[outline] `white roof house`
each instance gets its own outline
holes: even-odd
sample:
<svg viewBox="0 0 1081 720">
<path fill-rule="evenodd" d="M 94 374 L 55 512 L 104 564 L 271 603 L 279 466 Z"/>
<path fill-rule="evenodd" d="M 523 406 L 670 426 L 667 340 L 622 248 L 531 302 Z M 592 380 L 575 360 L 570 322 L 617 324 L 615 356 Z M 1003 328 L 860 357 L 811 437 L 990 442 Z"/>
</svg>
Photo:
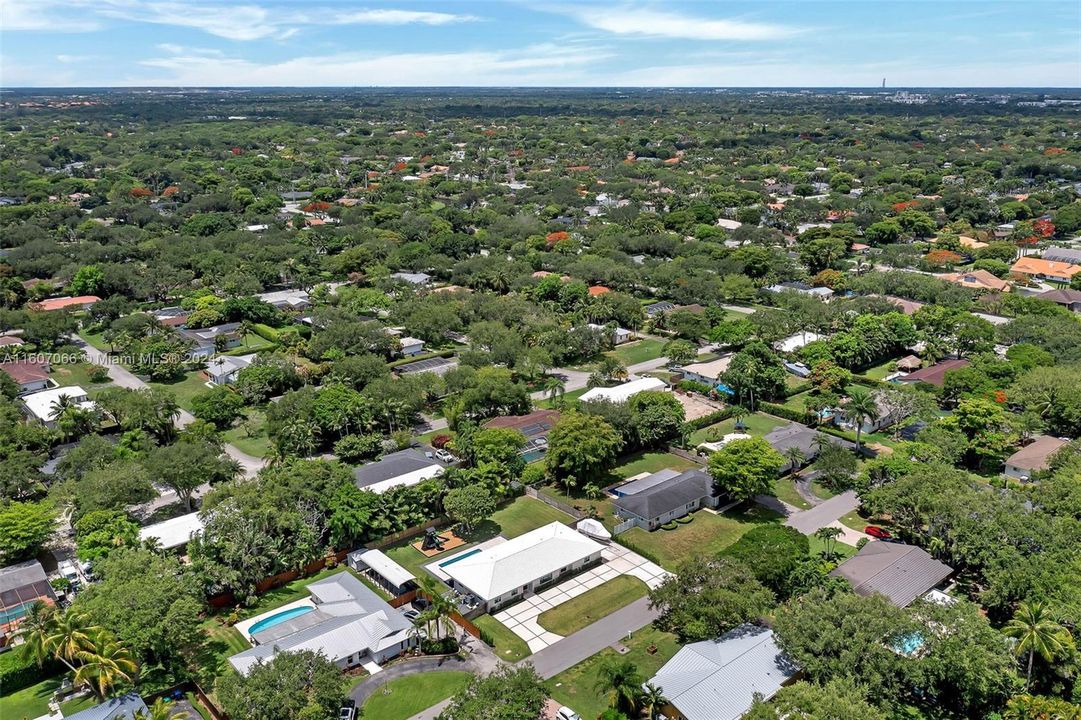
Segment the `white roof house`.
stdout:
<svg viewBox="0 0 1081 720">
<path fill-rule="evenodd" d="M 742 225 L 742 223 L 738 221 L 724 218 L 721 218 L 716 221 L 716 225 L 725 229 L 730 230 L 735 230 L 739 229 Z"/>
<path fill-rule="evenodd" d="M 258 299 L 281 309 L 305 309 L 311 306 L 309 293 L 301 289 L 290 289 L 263 293 L 256 295 Z"/>
<path fill-rule="evenodd" d="M 711 384 L 718 382 L 721 375 L 726 372 L 733 359 L 733 355 L 729 354 L 708 362 L 693 363 L 682 367 L 685 379 Z"/>
<path fill-rule="evenodd" d="M 650 377 L 644 377 L 610 388 L 594 388 L 581 395 L 579 400 L 584 402 L 595 401 L 607 401 L 615 403 L 624 403 L 639 392 L 666 390 L 667 384 L 658 378 Z"/>
<path fill-rule="evenodd" d="M 395 590 L 402 590 L 416 579 L 414 574 L 395 561 L 380 550 L 376 549 L 361 549 L 348 554 L 348 564 L 357 571 L 369 570 L 381 580 L 384 586 L 389 586 Z"/>
<path fill-rule="evenodd" d="M 481 550 L 446 565 L 442 569 L 457 585 L 466 588 L 485 602 L 493 601 L 523 588 L 529 588 L 543 578 L 556 576 L 563 569 L 599 556 L 604 546 L 559 522 L 554 522 L 507 541 Z"/>
<path fill-rule="evenodd" d="M 195 534 L 203 530 L 204 525 L 197 512 L 193 512 L 140 528 L 140 541 L 155 539 L 163 550 L 168 550 L 185 545 Z"/>
<path fill-rule="evenodd" d="M 662 690 L 669 703 L 687 720 L 738 720 L 751 706 L 756 693 L 767 700 L 797 674 L 799 668 L 776 644 L 772 630 L 751 625 L 742 625 L 716 639 L 692 643 L 683 647 L 649 681 Z"/>
<path fill-rule="evenodd" d="M 823 339 L 823 336 L 813 332 L 804 331 L 796 333 L 775 343 L 774 346 L 779 352 L 793 352 L 802 348 L 812 342 Z"/>
<path fill-rule="evenodd" d="M 46 425 L 50 425 L 56 421 L 58 413 L 56 407 L 57 403 L 63 398 L 69 398 L 79 407 L 85 410 L 91 411 L 95 409 L 95 403 L 89 400 L 86 391 L 77 386 L 69 386 L 49 389 L 25 395 L 21 399 L 27 410 L 33 417 Z"/>
</svg>

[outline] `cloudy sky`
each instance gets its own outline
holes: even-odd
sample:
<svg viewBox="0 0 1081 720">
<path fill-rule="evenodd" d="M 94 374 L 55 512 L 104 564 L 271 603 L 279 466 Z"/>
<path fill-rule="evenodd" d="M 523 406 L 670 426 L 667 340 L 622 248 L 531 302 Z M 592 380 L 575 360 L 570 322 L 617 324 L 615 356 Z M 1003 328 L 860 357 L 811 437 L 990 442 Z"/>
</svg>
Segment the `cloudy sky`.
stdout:
<svg viewBox="0 0 1081 720">
<path fill-rule="evenodd" d="M 587 0 L 503 0 L 443 2 L 335 0 L 0 0 L 0 86 L 878 86 L 885 77 L 889 86 L 1081 87 L 1081 0 L 867 0 L 591 2 Z"/>
</svg>

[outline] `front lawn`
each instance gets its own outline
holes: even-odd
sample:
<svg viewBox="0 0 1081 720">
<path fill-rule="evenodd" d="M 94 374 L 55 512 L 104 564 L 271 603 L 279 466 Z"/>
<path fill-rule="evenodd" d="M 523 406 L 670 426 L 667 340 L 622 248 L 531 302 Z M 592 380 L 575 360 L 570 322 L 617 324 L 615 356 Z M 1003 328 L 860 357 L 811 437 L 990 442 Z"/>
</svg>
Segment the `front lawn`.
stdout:
<svg viewBox="0 0 1081 720">
<path fill-rule="evenodd" d="M 266 432 L 266 416 L 263 410 L 255 408 L 251 408 L 246 410 L 246 419 L 240 420 L 238 424 L 230 428 L 223 433 L 225 441 L 247 454 L 259 458 L 266 457 L 270 452 L 272 446 Z"/>
<path fill-rule="evenodd" d="M 508 662 L 516 662 L 530 655 L 531 651 L 525 641 L 497 620 L 490 615 L 486 614 L 473 619 L 473 623 L 485 633 L 488 640 L 493 642 L 492 648 L 497 657 Z"/>
<path fill-rule="evenodd" d="M 112 381 L 107 378 L 104 382 L 98 383 L 92 382 L 89 375 L 90 369 L 97 366 L 89 363 L 75 363 L 71 364 L 56 364 L 51 367 L 50 378 L 60 386 L 78 386 L 88 391 L 94 391 L 105 387 Z"/>
<path fill-rule="evenodd" d="M 700 467 L 695 463 L 682 457 L 668 453 L 656 452 L 639 452 L 621 459 L 621 464 L 616 466 L 610 473 L 615 476 L 612 481 L 628 478 L 644 473 L 652 473 L 669 468 L 682 472 L 682 471 Z"/>
<path fill-rule="evenodd" d="M 662 357 L 664 353 L 663 349 L 665 341 L 649 338 L 626 343 L 604 354 L 619 360 L 626 367 Z"/>
<path fill-rule="evenodd" d="M 689 441 L 692 448 L 704 442 L 711 442 L 719 440 L 729 433 L 742 432 L 755 436 L 762 436 L 779 427 L 786 425 L 788 421 L 763 413 L 754 413 L 743 417 L 744 430 L 736 430 L 736 418 L 730 418 L 696 431 L 690 435 Z"/>
<path fill-rule="evenodd" d="M 616 540 L 630 549 L 640 551 L 648 558 L 657 560 L 666 570 L 675 571 L 682 562 L 698 555 L 712 556 L 733 543 L 758 524 L 780 522 L 781 516 L 759 505 L 753 505 L 744 509 L 734 509 L 722 514 L 716 514 L 703 509 L 694 512 L 690 523 L 680 524 L 673 530 L 658 529 L 651 532 L 636 527 L 618 536 Z"/>
<path fill-rule="evenodd" d="M 363 706 L 363 717 L 383 720 L 404 720 L 454 695 L 468 684 L 472 677 L 471 673 L 459 671 L 437 671 L 411 675 L 392 680 L 374 693 Z"/>
<path fill-rule="evenodd" d="M 629 575 L 620 575 L 557 606 L 544 611 L 537 618 L 538 624 L 546 630 L 564 636 L 568 636 L 648 594 L 649 588 L 642 580 Z"/>
<path fill-rule="evenodd" d="M 781 501 L 798 508 L 803 509 L 808 509 L 813 506 L 801 496 L 796 489 L 795 482 L 792 477 L 790 475 L 776 479 L 774 489 L 774 495 Z"/>
<path fill-rule="evenodd" d="M 171 383 L 153 382 L 148 383 L 151 387 L 168 391 L 173 393 L 179 406 L 184 409 L 190 411 L 192 398 L 197 395 L 207 391 L 207 380 L 200 371 L 192 371 L 185 374 L 175 382 Z"/>
<path fill-rule="evenodd" d="M 49 713 L 48 704 L 54 693 L 61 684 L 63 676 L 59 675 L 18 691 L 0 696 L 0 718 L 7 720 L 31 720 Z"/>
<path fill-rule="evenodd" d="M 629 650 L 622 655 L 609 647 L 555 676 L 548 682 L 552 698 L 576 711 L 583 718 L 596 718 L 608 708 L 611 700 L 610 696 L 601 696 L 596 689 L 600 669 L 604 664 L 614 661 L 628 661 L 634 664 L 644 681 L 648 681 L 679 649 L 679 643 L 674 635 L 656 630 L 650 625 L 633 633 L 629 639 L 623 638 L 619 642 Z"/>
</svg>

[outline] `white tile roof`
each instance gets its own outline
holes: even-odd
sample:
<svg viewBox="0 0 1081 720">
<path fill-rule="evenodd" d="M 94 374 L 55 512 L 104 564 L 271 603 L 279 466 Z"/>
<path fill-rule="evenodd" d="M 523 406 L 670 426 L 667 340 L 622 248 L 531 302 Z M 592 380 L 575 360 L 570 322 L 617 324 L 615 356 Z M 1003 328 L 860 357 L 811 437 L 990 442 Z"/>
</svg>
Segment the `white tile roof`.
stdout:
<svg viewBox="0 0 1081 720">
<path fill-rule="evenodd" d="M 442 568 L 446 574 L 484 600 L 497 598 L 517 588 L 525 586 L 538 579 L 601 552 L 602 545 L 559 522 L 554 522 L 503 543 L 487 548 Z"/>
</svg>

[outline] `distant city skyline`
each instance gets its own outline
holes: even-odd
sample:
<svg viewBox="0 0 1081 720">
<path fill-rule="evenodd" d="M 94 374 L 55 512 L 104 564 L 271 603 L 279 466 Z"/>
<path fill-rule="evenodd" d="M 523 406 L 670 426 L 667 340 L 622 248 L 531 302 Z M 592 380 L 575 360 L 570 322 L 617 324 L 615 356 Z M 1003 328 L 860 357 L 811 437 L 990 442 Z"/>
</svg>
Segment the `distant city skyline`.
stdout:
<svg viewBox="0 0 1081 720">
<path fill-rule="evenodd" d="M 241 1 L 231 2 L 148 0 L 0 0 L 0 87 L 221 86 L 407 86 L 878 87 L 886 77 L 887 87 L 1081 87 L 1081 2 L 1070 0 L 800 2 L 532 2 L 515 0 L 479 2 L 364 2 L 351 0 Z"/>
</svg>

